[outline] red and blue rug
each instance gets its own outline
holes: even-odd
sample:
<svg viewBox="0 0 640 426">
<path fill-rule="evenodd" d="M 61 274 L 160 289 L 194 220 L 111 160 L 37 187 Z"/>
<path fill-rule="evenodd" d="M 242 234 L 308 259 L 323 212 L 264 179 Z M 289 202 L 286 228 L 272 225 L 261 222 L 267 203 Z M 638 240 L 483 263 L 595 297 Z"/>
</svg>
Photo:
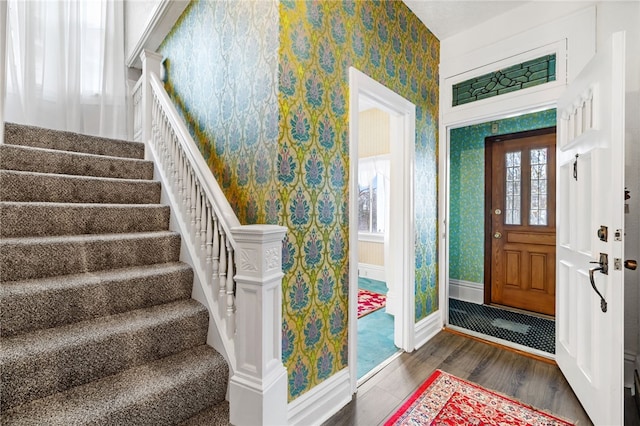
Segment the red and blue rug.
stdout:
<svg viewBox="0 0 640 426">
<path fill-rule="evenodd" d="M 373 312 L 380 309 L 386 305 L 386 296 L 382 294 L 359 288 L 358 291 L 358 319 Z"/>
<path fill-rule="evenodd" d="M 385 422 L 385 426 L 432 425 L 538 425 L 552 426 L 572 424 L 554 416 L 537 410 L 531 407 L 441 371 L 437 369 L 400 408 Z"/>
</svg>

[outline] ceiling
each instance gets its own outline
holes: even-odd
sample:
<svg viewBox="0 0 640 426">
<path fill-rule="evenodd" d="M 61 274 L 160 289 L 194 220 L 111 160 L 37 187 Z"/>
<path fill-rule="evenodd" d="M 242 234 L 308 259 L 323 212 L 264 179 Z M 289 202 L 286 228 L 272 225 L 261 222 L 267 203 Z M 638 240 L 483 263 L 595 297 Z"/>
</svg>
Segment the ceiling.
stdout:
<svg viewBox="0 0 640 426">
<path fill-rule="evenodd" d="M 490 1 L 476 0 L 402 0 L 407 5 L 440 41 L 457 34 L 480 23 L 521 5 L 526 1 L 494 0 Z"/>
</svg>

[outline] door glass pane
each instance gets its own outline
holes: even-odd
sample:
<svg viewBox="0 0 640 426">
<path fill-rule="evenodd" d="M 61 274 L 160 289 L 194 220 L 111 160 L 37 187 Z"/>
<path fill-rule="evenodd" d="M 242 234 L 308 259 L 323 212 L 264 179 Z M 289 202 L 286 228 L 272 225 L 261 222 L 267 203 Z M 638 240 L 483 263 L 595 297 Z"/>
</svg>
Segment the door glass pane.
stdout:
<svg viewBox="0 0 640 426">
<path fill-rule="evenodd" d="M 509 152 L 505 154 L 505 185 L 506 190 L 505 193 L 505 224 L 510 225 L 517 225 L 521 224 L 521 151 Z"/>
<path fill-rule="evenodd" d="M 531 180 L 529 223 L 531 225 L 536 225 L 547 226 L 547 220 L 547 148 L 535 149 L 530 150 Z"/>
</svg>

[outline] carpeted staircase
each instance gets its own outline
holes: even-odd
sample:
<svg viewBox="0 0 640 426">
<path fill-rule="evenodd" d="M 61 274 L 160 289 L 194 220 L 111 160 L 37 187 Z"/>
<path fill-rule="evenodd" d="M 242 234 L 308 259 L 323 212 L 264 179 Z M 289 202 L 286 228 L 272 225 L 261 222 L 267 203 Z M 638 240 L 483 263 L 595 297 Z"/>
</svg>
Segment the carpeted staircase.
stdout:
<svg viewBox="0 0 640 426">
<path fill-rule="evenodd" d="M 228 405 L 225 400 L 229 376 L 228 367 L 222 356 L 206 344 L 208 317 L 206 308 L 191 298 L 193 272 L 189 266 L 179 261 L 180 235 L 168 230 L 170 209 L 159 204 L 161 185 L 153 180 L 153 163 L 144 160 L 143 144 L 6 124 L 6 144 L 0 146 L 0 311 L 1 425 L 74 425 L 79 424 L 122 425 L 228 425 Z"/>
</svg>

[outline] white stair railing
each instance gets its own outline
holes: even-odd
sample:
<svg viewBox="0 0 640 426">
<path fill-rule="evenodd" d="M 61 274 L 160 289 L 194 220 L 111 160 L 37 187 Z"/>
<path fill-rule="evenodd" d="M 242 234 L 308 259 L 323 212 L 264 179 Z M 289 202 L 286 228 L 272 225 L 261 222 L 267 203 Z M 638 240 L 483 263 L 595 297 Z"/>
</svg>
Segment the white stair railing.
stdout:
<svg viewBox="0 0 640 426">
<path fill-rule="evenodd" d="M 132 93 L 134 120 L 134 139 L 145 141 L 146 157 L 154 161 L 155 175 L 163 185 L 163 197 L 172 209 L 172 227 L 181 233 L 183 241 L 182 259 L 191 265 L 194 271 L 194 285 L 200 286 L 200 292 L 194 290 L 194 296 L 207 307 L 217 331 L 207 342 L 226 356 L 231 370 L 229 397 L 231 424 L 239 425 L 287 424 L 287 376 L 281 357 L 282 289 L 281 245 L 287 228 L 273 225 L 241 225 L 160 81 L 161 56 L 153 52 L 142 51 L 143 72 Z"/>
</svg>

